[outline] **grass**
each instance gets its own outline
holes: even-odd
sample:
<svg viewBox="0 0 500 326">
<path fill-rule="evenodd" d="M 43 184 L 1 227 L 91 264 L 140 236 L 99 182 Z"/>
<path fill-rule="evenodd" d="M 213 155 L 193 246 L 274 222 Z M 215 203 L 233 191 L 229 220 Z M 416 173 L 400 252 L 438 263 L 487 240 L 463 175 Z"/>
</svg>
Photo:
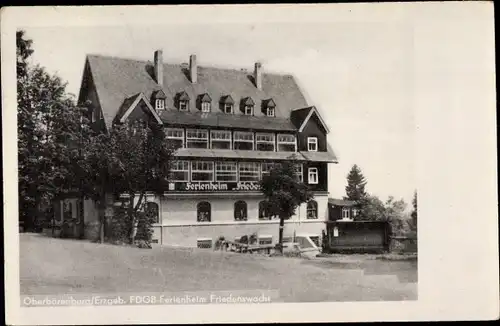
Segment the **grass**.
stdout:
<svg viewBox="0 0 500 326">
<path fill-rule="evenodd" d="M 95 293 L 207 291 L 267 289 L 278 290 L 280 294 L 280 301 L 288 302 L 417 300 L 416 265 L 409 262 L 389 262 L 371 259 L 359 259 L 355 261 L 343 261 L 333 258 L 321 258 L 309 260 L 282 257 L 276 258 L 257 255 L 216 252 L 211 250 L 158 247 L 151 249 L 144 249 L 92 243 L 85 241 L 56 239 L 34 234 L 21 234 L 20 278 L 21 294 Z"/>
</svg>

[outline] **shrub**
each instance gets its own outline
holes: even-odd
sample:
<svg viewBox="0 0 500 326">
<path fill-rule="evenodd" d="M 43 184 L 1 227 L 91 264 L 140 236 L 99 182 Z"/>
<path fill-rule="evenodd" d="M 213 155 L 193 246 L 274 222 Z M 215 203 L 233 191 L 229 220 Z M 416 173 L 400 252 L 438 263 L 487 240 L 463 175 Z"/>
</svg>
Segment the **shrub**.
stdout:
<svg viewBox="0 0 500 326">
<path fill-rule="evenodd" d="M 128 215 L 125 207 L 122 206 L 115 209 L 112 217 L 108 221 L 108 227 L 109 231 L 108 236 L 108 240 L 115 243 L 129 243 L 129 236 L 131 231 L 130 226 L 129 216 Z"/>
</svg>

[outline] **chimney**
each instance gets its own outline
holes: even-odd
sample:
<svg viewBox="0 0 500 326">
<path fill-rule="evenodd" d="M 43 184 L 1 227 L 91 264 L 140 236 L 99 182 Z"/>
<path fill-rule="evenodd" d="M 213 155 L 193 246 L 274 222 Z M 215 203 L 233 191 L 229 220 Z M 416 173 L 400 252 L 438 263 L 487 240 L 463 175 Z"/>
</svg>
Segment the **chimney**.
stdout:
<svg viewBox="0 0 500 326">
<path fill-rule="evenodd" d="M 192 54 L 194 55 L 190 55 L 189 68 L 190 75 L 190 79 L 192 83 L 196 83 L 197 81 L 197 70 L 196 55 Z"/>
<path fill-rule="evenodd" d="M 163 67 L 162 50 L 158 50 L 154 52 L 154 77 L 158 85 L 159 84 L 162 88 L 163 86 Z"/>
<path fill-rule="evenodd" d="M 255 64 L 254 75 L 255 86 L 259 89 L 262 89 L 262 66 L 260 62 L 256 62 Z"/>
</svg>

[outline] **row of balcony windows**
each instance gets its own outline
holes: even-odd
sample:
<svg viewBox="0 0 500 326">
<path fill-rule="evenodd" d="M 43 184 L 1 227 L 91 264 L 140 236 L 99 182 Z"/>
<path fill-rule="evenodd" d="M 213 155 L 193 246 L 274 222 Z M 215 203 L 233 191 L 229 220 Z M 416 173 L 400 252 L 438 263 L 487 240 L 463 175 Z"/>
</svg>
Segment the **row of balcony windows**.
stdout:
<svg viewBox="0 0 500 326">
<path fill-rule="evenodd" d="M 171 175 L 170 180 L 174 182 L 257 182 L 270 173 L 271 169 L 280 164 L 271 162 L 264 163 L 248 162 L 234 162 L 226 161 L 220 162 L 198 161 L 190 161 L 176 160 L 171 163 L 170 170 Z M 307 173 L 307 183 L 312 184 L 318 184 L 319 178 L 318 168 L 314 167 L 309 167 Z M 303 165 L 298 163 L 296 171 L 297 180 L 303 182 Z"/>
<path fill-rule="evenodd" d="M 166 128 L 166 136 L 174 148 L 190 148 L 213 149 L 255 150 L 260 151 L 297 152 L 297 140 L 295 135 L 291 134 L 258 133 L 242 131 L 216 130 L 196 129 Z M 317 137 L 308 137 L 307 141 L 308 145 L 308 151 L 318 151 L 318 141 Z"/>
</svg>

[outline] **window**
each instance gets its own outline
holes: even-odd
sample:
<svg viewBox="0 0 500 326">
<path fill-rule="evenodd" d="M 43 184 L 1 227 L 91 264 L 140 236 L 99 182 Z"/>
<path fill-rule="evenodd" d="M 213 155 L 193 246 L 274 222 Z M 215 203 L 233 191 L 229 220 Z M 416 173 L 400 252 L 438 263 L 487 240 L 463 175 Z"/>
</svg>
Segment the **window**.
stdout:
<svg viewBox="0 0 500 326">
<path fill-rule="evenodd" d="M 214 149 L 231 149 L 231 133 L 230 131 L 226 131 L 212 130 L 211 133 L 211 148 Z"/>
<path fill-rule="evenodd" d="M 172 147 L 176 149 L 185 147 L 184 146 L 184 130 L 182 129 L 168 128 L 166 130 L 166 135 L 168 143 L 171 144 Z"/>
<path fill-rule="evenodd" d="M 176 182 L 188 182 L 189 180 L 189 162 L 187 161 L 173 161 L 172 160 L 170 169 L 171 181 Z"/>
<path fill-rule="evenodd" d="M 233 113 L 233 104 L 223 104 L 223 107 L 224 113 L 229 114 Z"/>
<path fill-rule="evenodd" d="M 201 148 L 208 149 L 208 130 L 198 129 L 188 129 L 186 132 L 186 148 Z"/>
<path fill-rule="evenodd" d="M 352 212 L 353 217 L 356 217 L 359 213 L 359 209 L 355 208 L 354 209 L 353 207 Z"/>
<path fill-rule="evenodd" d="M 213 181 L 214 174 L 213 171 L 213 162 L 207 162 L 199 161 L 197 162 L 191 162 L 191 181 L 194 182 Z"/>
<path fill-rule="evenodd" d="M 96 108 L 92 109 L 91 123 L 92 122 L 96 122 L 98 118 L 98 110 L 99 109 Z"/>
<path fill-rule="evenodd" d="M 199 202 L 197 205 L 197 221 L 200 222 L 210 222 L 211 220 L 211 204 L 208 202 Z"/>
<path fill-rule="evenodd" d="M 301 164 L 297 164 L 296 167 L 296 177 L 299 182 L 303 182 L 303 165 Z"/>
<path fill-rule="evenodd" d="M 215 181 L 220 182 L 236 182 L 237 180 L 237 167 L 236 162 L 216 162 L 215 168 L 216 172 L 215 177 Z"/>
<path fill-rule="evenodd" d="M 262 178 L 265 176 L 270 174 L 271 169 L 275 168 L 273 167 L 278 167 L 282 165 L 279 163 L 275 163 L 271 162 L 269 163 L 262 163 L 261 166 L 261 172 Z"/>
<path fill-rule="evenodd" d="M 241 182 L 254 181 L 259 181 L 260 179 L 260 174 L 259 167 L 258 163 L 246 163 L 242 162 L 240 163 L 239 164 L 239 181 Z"/>
<path fill-rule="evenodd" d="M 259 202 L 259 220 L 270 220 L 272 219 L 270 203 L 269 202 L 264 200 Z"/>
<path fill-rule="evenodd" d="M 294 135 L 290 134 L 278 134 L 278 139 L 277 143 L 278 151 L 291 152 L 295 152 L 296 150 L 296 139 Z"/>
<path fill-rule="evenodd" d="M 350 218 L 350 209 L 348 208 L 342 208 L 342 218 Z"/>
<path fill-rule="evenodd" d="M 189 109 L 189 101 L 187 100 L 180 100 L 179 103 L 179 110 L 182 111 L 188 111 Z"/>
<path fill-rule="evenodd" d="M 254 107 L 253 105 L 245 105 L 244 110 L 244 114 L 247 115 L 253 115 L 253 111 Z"/>
<path fill-rule="evenodd" d="M 269 117 L 274 117 L 275 115 L 275 108 L 273 107 L 267 107 L 266 110 L 266 115 Z"/>
<path fill-rule="evenodd" d="M 212 239 L 197 239 L 197 248 L 204 249 L 211 249 L 212 247 Z"/>
<path fill-rule="evenodd" d="M 234 205 L 234 219 L 237 221 L 246 221 L 247 219 L 247 203 L 244 201 L 237 201 Z"/>
<path fill-rule="evenodd" d="M 257 133 L 256 136 L 256 150 L 263 151 L 274 151 L 275 149 L 275 138 L 274 134 L 268 133 Z"/>
<path fill-rule="evenodd" d="M 165 100 L 163 99 L 156 99 L 155 102 L 155 106 L 156 110 L 161 110 L 165 109 Z"/>
<path fill-rule="evenodd" d="M 159 223 L 159 207 L 157 203 L 151 202 L 147 202 L 145 206 L 145 212 L 152 218 L 154 222 L 152 223 Z"/>
<path fill-rule="evenodd" d="M 318 149 L 318 141 L 317 137 L 308 137 L 307 141 L 308 147 L 308 151 L 312 151 L 316 152 Z"/>
<path fill-rule="evenodd" d="M 308 173 L 308 183 L 311 184 L 318 184 L 318 169 L 316 168 L 309 168 Z"/>
<path fill-rule="evenodd" d="M 318 217 L 318 209 L 317 202 L 313 200 L 310 200 L 307 204 L 307 213 L 306 215 L 307 219 L 317 219 Z"/>
<path fill-rule="evenodd" d="M 261 235 L 260 237 L 259 235 L 259 245 L 271 245 L 273 243 L 272 238 L 272 236 Z"/>
<path fill-rule="evenodd" d="M 253 144 L 254 146 L 254 134 L 251 132 L 241 132 L 238 131 L 234 132 L 234 144 L 233 148 L 236 150 L 252 150 L 254 149 Z"/>
<path fill-rule="evenodd" d="M 202 102 L 201 104 L 202 112 L 203 112 L 207 113 L 211 111 L 211 103 L 209 102 Z"/>
</svg>

